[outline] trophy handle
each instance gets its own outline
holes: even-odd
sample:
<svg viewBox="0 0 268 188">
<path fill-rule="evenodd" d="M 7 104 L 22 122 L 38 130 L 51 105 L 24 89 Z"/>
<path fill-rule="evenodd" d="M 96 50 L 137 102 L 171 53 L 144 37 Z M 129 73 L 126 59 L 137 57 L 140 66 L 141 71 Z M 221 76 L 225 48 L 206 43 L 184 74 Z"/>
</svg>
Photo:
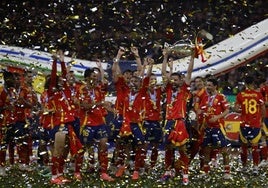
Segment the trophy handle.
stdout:
<svg viewBox="0 0 268 188">
<path fill-rule="evenodd" d="M 199 31 L 197 35 L 198 37 L 207 39 L 208 40 L 213 40 L 213 35 L 206 31 L 206 30 L 203 29 Z"/>
<path fill-rule="evenodd" d="M 206 31 L 206 30 L 203 29 L 199 31 L 198 32 L 196 35 L 195 40 L 195 44 L 196 46 L 200 43 L 202 39 L 213 40 L 213 35 Z"/>
<path fill-rule="evenodd" d="M 173 44 L 174 46 L 178 44 L 183 44 L 185 47 L 185 44 L 189 44 L 189 46 L 192 46 L 193 44 L 191 40 L 189 39 L 185 39 L 187 40 L 180 40 L 176 42 Z"/>
<path fill-rule="evenodd" d="M 195 43 L 196 57 L 197 59 L 200 54 L 201 56 L 201 60 L 202 62 L 206 62 L 210 57 L 210 55 L 207 55 L 203 48 L 204 48 L 205 45 L 202 43 L 202 39 L 214 40 L 213 39 L 213 35 L 206 31 L 202 29 L 203 30 L 200 30 L 197 34 L 195 38 Z"/>
<path fill-rule="evenodd" d="M 164 44 L 164 48 L 170 48 L 171 46 L 169 43 L 165 42 Z"/>
</svg>

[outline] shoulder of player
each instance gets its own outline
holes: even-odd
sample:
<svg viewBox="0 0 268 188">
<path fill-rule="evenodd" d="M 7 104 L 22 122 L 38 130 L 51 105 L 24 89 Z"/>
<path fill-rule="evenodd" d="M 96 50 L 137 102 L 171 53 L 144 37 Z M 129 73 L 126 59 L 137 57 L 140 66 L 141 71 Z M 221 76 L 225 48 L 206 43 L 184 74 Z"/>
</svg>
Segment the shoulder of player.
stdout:
<svg viewBox="0 0 268 188">
<path fill-rule="evenodd" d="M 217 96 L 219 98 L 226 98 L 226 95 L 222 93 L 218 93 Z"/>
</svg>

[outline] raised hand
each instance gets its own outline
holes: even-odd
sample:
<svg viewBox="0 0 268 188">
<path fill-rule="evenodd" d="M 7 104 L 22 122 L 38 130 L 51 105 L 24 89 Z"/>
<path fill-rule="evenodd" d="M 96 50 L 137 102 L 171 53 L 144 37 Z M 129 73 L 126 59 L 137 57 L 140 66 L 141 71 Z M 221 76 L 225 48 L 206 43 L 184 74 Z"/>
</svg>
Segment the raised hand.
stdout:
<svg viewBox="0 0 268 188">
<path fill-rule="evenodd" d="M 120 58 L 125 52 L 126 51 L 124 47 L 120 47 L 117 54 L 117 58 Z"/>
<path fill-rule="evenodd" d="M 139 55 L 138 48 L 134 46 L 133 46 L 130 48 L 132 53 L 133 53 L 135 57 L 139 57 Z"/>
<path fill-rule="evenodd" d="M 98 68 L 102 68 L 101 61 L 102 60 L 98 59 L 96 60 L 96 64 Z"/>
<path fill-rule="evenodd" d="M 57 53 L 60 61 L 63 62 L 64 62 L 64 54 L 62 50 L 58 50 Z"/>
</svg>

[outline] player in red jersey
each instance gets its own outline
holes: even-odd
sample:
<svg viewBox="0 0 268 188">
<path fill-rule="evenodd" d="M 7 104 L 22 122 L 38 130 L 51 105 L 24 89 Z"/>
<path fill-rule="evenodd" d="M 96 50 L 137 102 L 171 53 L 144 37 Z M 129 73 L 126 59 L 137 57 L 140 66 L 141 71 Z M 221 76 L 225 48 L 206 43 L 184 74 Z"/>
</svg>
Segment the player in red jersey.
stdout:
<svg viewBox="0 0 268 188">
<path fill-rule="evenodd" d="M 72 155 L 73 154 L 77 153 L 82 149 L 82 145 L 77 138 L 73 130 L 74 124 L 77 123 L 75 117 L 75 110 L 74 99 L 71 91 L 67 83 L 66 78 L 66 68 L 64 60 L 63 52 L 61 50 L 56 53 L 59 56 L 53 55 L 53 60 L 51 74 L 49 81 L 49 87 L 47 91 L 47 96 L 50 101 L 52 109 L 50 109 L 54 121 L 50 124 L 46 124 L 51 127 L 46 127 L 49 137 L 51 144 L 51 149 L 52 153 L 51 160 L 52 165 L 51 167 L 52 177 L 50 181 L 53 184 L 63 184 L 71 181 L 63 176 L 63 172 L 66 159 L 70 150 Z M 57 76 L 57 63 L 59 59 L 61 66 L 62 76 Z M 79 168 L 81 165 L 76 166 Z"/>
<path fill-rule="evenodd" d="M 0 176 L 7 176 L 5 167 L 6 163 L 6 150 L 10 143 L 14 141 L 14 127 L 16 120 L 15 111 L 15 107 L 18 96 L 16 91 L 15 88 L 15 79 L 14 74 L 10 72 L 4 71 L 3 75 L 4 77 L 4 83 L 3 87 L 0 88 L 0 116 L 1 114 L 0 123 L 0 172 Z"/>
<path fill-rule="evenodd" d="M 131 78 L 133 74 L 131 70 L 126 70 L 122 73 L 119 63 L 120 59 L 125 52 L 125 48 L 120 47 L 117 53 L 116 58 L 113 59 L 112 72 L 113 81 L 115 85 L 116 95 L 115 105 L 116 115 L 115 119 L 112 121 L 111 140 L 115 142 L 116 142 L 120 129 L 122 125 L 123 117 L 122 115 L 124 110 L 123 107 L 123 103 L 124 99 L 129 91 L 129 86 L 130 78 Z M 117 152 L 120 150 L 118 147 L 118 151 L 114 151 Z"/>
<path fill-rule="evenodd" d="M 54 109 L 53 105 L 52 98 L 48 96 L 48 91 L 50 80 L 50 75 L 47 75 L 45 78 L 44 91 L 41 93 L 40 98 L 41 109 L 40 110 L 40 118 L 39 122 L 40 124 L 39 137 L 38 154 L 39 160 L 38 158 L 38 163 L 42 169 L 40 171 L 41 174 L 45 172 L 46 174 L 47 172 L 48 174 L 47 169 L 49 163 L 50 157 L 48 148 L 50 143 L 49 142 L 48 130 L 55 126 L 54 123 Z"/>
<path fill-rule="evenodd" d="M 89 155 L 94 155 L 92 148 L 94 147 L 94 143 L 97 142 L 99 165 L 100 163 L 100 179 L 107 181 L 114 181 L 114 179 L 108 175 L 108 127 L 105 121 L 106 114 L 105 109 L 110 109 L 110 102 L 105 101 L 105 96 L 107 92 L 107 84 L 103 83 L 99 83 L 98 73 L 93 69 L 87 68 L 84 73 L 85 83 L 80 87 L 78 95 L 80 109 L 81 127 L 81 138 L 85 147 L 85 148 L 89 150 Z"/>
<path fill-rule="evenodd" d="M 67 110 L 65 110 L 66 114 L 62 116 L 66 119 L 62 122 L 66 125 L 68 130 L 67 141 L 68 146 L 65 151 L 64 158 L 66 160 L 68 156 L 69 152 L 71 155 L 71 159 L 73 160 L 74 164 L 74 179 L 80 181 L 82 178 L 80 171 L 82 166 L 84 152 L 82 148 L 83 147 L 80 139 L 80 120 L 78 114 L 79 105 L 79 101 L 77 97 L 77 95 L 79 84 L 77 86 L 74 79 L 74 75 L 70 72 L 70 67 L 67 68 L 66 64 L 64 60 L 64 54 L 62 50 L 59 50 L 58 53 L 61 66 L 61 70 L 62 74 L 61 77 L 63 82 L 62 85 L 62 98 L 61 100 L 65 102 L 66 105 L 67 103 Z"/>
<path fill-rule="evenodd" d="M 224 178 L 228 179 L 231 178 L 230 171 L 228 149 L 228 141 L 225 136 L 225 131 L 223 127 L 224 125 L 224 118 L 229 112 L 229 104 L 226 99 L 224 95 L 218 92 L 217 87 L 218 89 L 218 84 L 217 80 L 213 78 L 209 78 L 206 83 L 206 86 L 208 94 L 207 99 L 202 101 L 200 108 L 205 116 L 205 123 L 206 123 L 204 139 L 202 145 L 204 149 L 204 169 L 206 176 L 208 173 L 210 168 L 209 164 L 211 155 L 211 153 L 215 148 L 218 149 L 223 156 L 224 172 Z"/>
<path fill-rule="evenodd" d="M 205 86 L 205 78 L 199 77 L 199 76 L 195 78 L 195 84 L 196 90 L 192 91 L 193 97 L 193 109 L 195 113 L 197 116 L 197 120 L 196 125 L 193 126 L 193 134 L 194 138 L 192 142 L 192 147 L 188 150 L 190 150 L 190 160 L 192 160 L 199 151 L 200 166 L 200 169 L 203 170 L 204 164 L 204 157 L 203 155 L 204 153 L 202 145 L 204 137 L 205 121 L 205 119 L 203 115 L 202 110 L 200 107 L 200 104 L 205 102 L 202 100 L 207 100 L 208 94 L 207 90 Z M 211 160 L 214 165 L 218 165 L 216 163 L 216 159 L 217 149 L 214 149 L 211 153 Z"/>
<path fill-rule="evenodd" d="M 25 171 L 32 171 L 32 170 L 29 166 L 32 147 L 32 143 L 30 143 L 29 141 L 31 140 L 30 135 L 30 130 L 32 119 L 32 111 L 38 104 L 38 100 L 37 95 L 34 91 L 32 85 L 32 75 L 30 72 L 26 71 L 23 75 L 18 75 L 17 80 L 17 85 L 16 90 L 18 97 L 15 110 L 16 112 L 17 120 L 14 127 L 15 145 L 16 143 L 19 159 L 19 169 Z M 24 80 L 24 82 L 21 81 Z"/>
<path fill-rule="evenodd" d="M 38 95 L 33 86 L 33 79 L 35 76 L 35 72 L 34 72 L 30 70 L 25 70 L 24 74 L 23 75 L 23 85 L 27 90 L 28 92 L 27 96 L 29 99 L 30 103 L 30 107 L 26 109 L 25 115 L 26 113 L 26 119 L 27 125 L 29 122 L 29 134 L 28 141 L 29 153 L 30 157 L 33 157 L 33 143 L 37 143 L 37 142 L 39 138 L 38 136 L 40 127 L 40 121 L 39 123 L 40 117 L 40 103 L 38 99 Z"/>
<path fill-rule="evenodd" d="M 162 66 L 162 71 L 163 81 L 166 82 L 166 118 L 165 116 L 166 121 L 164 129 L 165 156 L 165 172 L 161 179 L 163 181 L 171 177 L 171 169 L 173 165 L 174 157 L 174 152 L 175 148 L 178 148 L 180 154 L 180 158 L 176 162 L 175 166 L 182 166 L 183 184 L 187 185 L 189 182 L 188 173 L 188 169 L 189 159 L 186 150 L 186 144 L 189 138 L 185 123 L 186 111 L 186 106 L 190 96 L 190 86 L 191 78 L 194 62 L 194 52 L 192 54 L 185 77 L 180 73 L 172 73 L 172 65 L 170 66 L 171 70 L 169 75 L 166 70 L 168 61 L 168 54 L 165 48 L 163 51 L 164 58 Z"/>
<path fill-rule="evenodd" d="M 140 168 L 144 167 L 144 161 L 146 156 L 145 143 L 145 138 L 144 131 L 142 125 L 143 118 L 144 116 L 145 96 L 148 89 L 149 83 L 149 77 L 145 77 L 141 82 L 140 78 L 136 76 L 132 76 L 129 86 L 130 90 L 123 102 L 123 121 L 122 126 L 119 133 L 120 138 L 119 139 L 120 141 L 124 141 L 127 143 L 133 143 L 134 149 L 133 147 L 134 153 L 134 170 L 132 176 L 132 180 L 139 180 L 139 172 Z M 122 161 L 121 162 L 121 166 L 126 166 L 125 161 L 125 157 L 121 156 L 124 158 L 118 160 Z M 124 152 L 129 151 L 126 146 L 122 148 Z M 152 69 L 152 64 L 150 64 L 148 70 L 150 73 Z M 119 174 L 121 175 L 117 177 L 119 177 L 123 174 Z"/>
<path fill-rule="evenodd" d="M 193 109 L 196 115 L 197 115 L 196 124 L 193 128 L 193 132 L 194 138 L 191 149 L 190 150 L 190 160 L 192 160 L 199 151 L 200 165 L 200 169 L 202 169 L 204 164 L 203 159 L 203 151 L 201 146 L 203 141 L 204 135 L 204 125 L 205 120 L 203 116 L 202 112 L 200 108 L 200 104 L 201 104 L 203 100 L 206 100 L 208 95 L 207 91 L 205 87 L 205 83 L 203 78 L 201 77 L 196 77 L 194 81 L 195 83 L 196 90 L 195 90 L 192 92 L 193 96 Z"/>
<path fill-rule="evenodd" d="M 110 138 L 115 144 L 114 154 L 113 156 L 114 164 L 113 164 L 117 169 L 115 176 L 118 177 L 122 176 L 126 168 L 126 167 L 123 163 L 123 159 L 125 154 L 124 152 L 126 147 L 124 139 L 120 138 L 119 140 L 119 133 L 121 128 L 123 124 L 123 114 L 125 110 L 124 107 L 125 99 L 127 98 L 130 91 L 130 81 L 133 75 L 133 71 L 129 70 L 129 69 L 122 72 L 121 67 L 120 69 L 119 61 L 121 58 L 125 53 L 125 48 L 121 47 L 120 47 L 115 58 L 113 60 L 112 73 L 113 81 L 115 85 L 116 94 L 115 109 L 116 113 L 114 114 L 116 115 L 114 119 L 111 124 L 111 134 Z M 131 51 L 134 55 L 136 60 L 137 66 L 137 73 L 139 76 L 142 69 L 141 63 L 141 60 L 139 56 L 138 49 L 135 47 L 131 47 Z M 132 146 L 128 143 L 128 149 L 132 150 Z M 125 152 L 129 154 L 131 152 Z M 131 156 L 126 157 L 129 159 L 130 157 Z"/>
<path fill-rule="evenodd" d="M 268 81 L 264 79 L 262 79 L 260 84 L 260 91 L 262 94 L 264 98 L 265 106 L 266 110 L 266 114 L 264 119 L 264 123 L 262 126 L 262 135 L 260 147 L 261 161 L 259 165 L 259 167 L 267 167 L 268 165 L 268 148 L 267 144 L 268 140 Z"/>
<path fill-rule="evenodd" d="M 96 64 L 97 66 L 86 70 L 84 75 L 88 75 L 89 71 L 94 72 L 94 74 L 96 77 L 94 80 L 94 84 L 92 85 L 96 85 L 96 87 L 101 89 L 103 93 L 106 93 L 107 91 L 107 87 L 108 83 L 106 79 L 105 78 L 105 72 L 101 64 L 101 63 L 100 59 L 96 59 Z M 96 162 L 94 152 L 95 146 L 93 145 L 89 147 L 87 147 L 88 159 L 88 168 L 87 173 L 90 173 L 95 172 L 95 166 Z M 106 122 L 106 117 L 108 113 L 107 108 L 108 108 L 107 104 L 105 107 L 101 107 L 102 113 L 105 120 Z M 78 91 L 76 92 L 78 95 L 79 97 L 79 92 L 81 92 L 81 88 L 83 88 L 88 80 L 88 78 L 85 78 L 85 83 L 79 86 L 78 87 Z M 84 112 L 80 113 L 81 111 L 80 107 L 78 105 L 77 110 L 78 108 L 78 114 L 77 114 L 80 118 L 78 119 L 83 119 L 84 117 Z M 76 132 L 76 133 L 80 135 L 80 139 L 82 140 L 83 143 L 83 137 L 81 134 L 80 127 L 77 127 Z M 113 111 L 113 109 L 109 107 L 109 111 Z M 105 95 L 103 95 L 103 100 L 105 100 Z M 110 131 L 111 130 L 107 131 L 110 132 Z"/>
<path fill-rule="evenodd" d="M 162 128 L 161 124 L 162 118 L 161 102 L 162 98 L 162 87 L 158 85 L 157 84 L 157 80 L 156 75 L 152 74 L 151 75 L 151 71 L 148 71 L 147 76 L 150 78 L 148 90 L 145 95 L 145 108 L 144 106 L 145 114 L 143 120 L 143 127 L 144 127 L 146 131 L 145 138 L 147 151 L 150 145 L 151 149 L 150 163 L 149 168 L 146 170 L 151 170 L 155 165 L 157 161 L 158 155 L 159 144 L 162 142 Z M 151 58 L 147 58 L 145 62 L 144 61 L 144 65 L 147 64 L 152 65 L 155 61 Z"/>
<path fill-rule="evenodd" d="M 263 121 L 264 116 L 265 118 L 265 108 L 264 101 L 263 97 L 259 91 L 256 91 L 256 88 L 254 86 L 254 78 L 251 76 L 247 76 L 245 79 L 245 83 L 246 87 L 245 90 L 239 93 L 236 98 L 235 109 L 236 111 L 241 113 L 240 133 L 241 147 L 242 151 L 241 152 L 241 158 L 243 167 L 245 168 L 247 164 L 248 156 L 248 145 L 250 145 L 252 149 L 253 165 L 253 174 L 258 174 L 258 168 L 260 156 L 258 149 L 258 145 L 261 138 L 261 128 Z"/>
</svg>

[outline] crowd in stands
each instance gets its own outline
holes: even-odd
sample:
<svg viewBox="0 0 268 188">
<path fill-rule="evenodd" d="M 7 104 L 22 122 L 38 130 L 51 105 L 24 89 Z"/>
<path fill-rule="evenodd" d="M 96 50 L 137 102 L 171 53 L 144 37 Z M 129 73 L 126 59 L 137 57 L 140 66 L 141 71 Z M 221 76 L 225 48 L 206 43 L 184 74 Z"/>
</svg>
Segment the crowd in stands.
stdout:
<svg viewBox="0 0 268 188">
<path fill-rule="evenodd" d="M 132 44 L 139 47 L 141 56 L 153 55 L 158 56 L 162 54 L 157 49 L 149 50 L 156 45 L 163 45 L 164 42 L 173 43 L 182 39 L 194 39 L 193 35 L 200 29 L 204 29 L 213 34 L 214 38 L 210 45 L 215 44 L 260 21 L 266 18 L 265 0 L 259 0 L 252 2 L 244 0 L 235 1 L 231 0 L 225 1 L 200 1 L 196 0 L 180 1 L 167 0 L 165 1 L 153 1 L 149 0 L 143 1 L 107 1 L 91 0 L 89 1 L 52 0 L 48 1 L 1 1 L 1 19 L 0 38 L 1 44 L 8 45 L 12 45 L 36 49 L 44 51 L 48 51 L 59 46 L 65 51 L 69 51 L 70 55 L 76 53 L 78 58 L 91 60 L 97 57 L 111 61 L 119 46 L 129 46 Z"/>
</svg>

